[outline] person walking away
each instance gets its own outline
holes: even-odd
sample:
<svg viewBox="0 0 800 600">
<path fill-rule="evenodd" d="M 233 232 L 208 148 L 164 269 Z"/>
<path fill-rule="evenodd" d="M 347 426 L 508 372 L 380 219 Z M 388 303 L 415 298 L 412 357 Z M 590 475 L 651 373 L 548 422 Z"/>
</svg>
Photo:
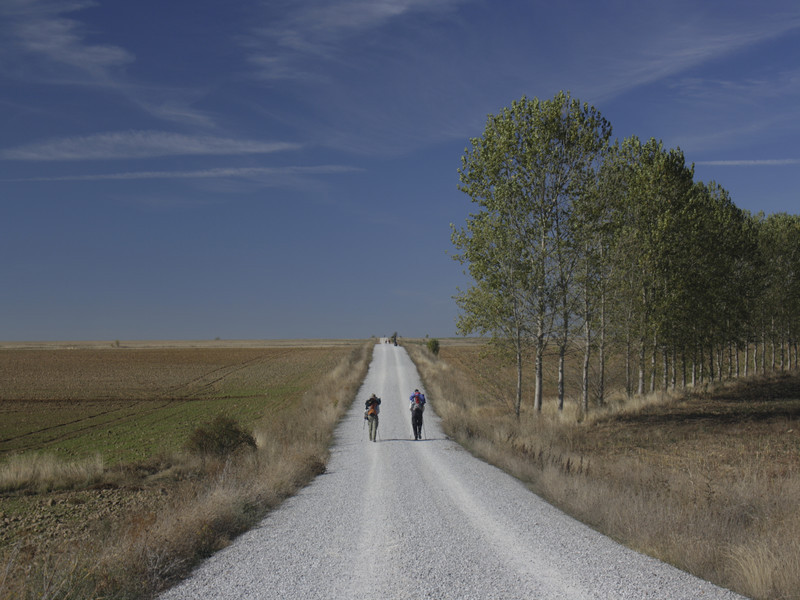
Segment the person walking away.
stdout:
<svg viewBox="0 0 800 600">
<path fill-rule="evenodd" d="M 379 423 L 379 415 L 381 400 L 373 393 L 367 400 L 365 403 L 365 412 L 364 417 L 367 421 L 369 425 L 369 440 L 375 443 L 377 435 L 377 431 Z"/>
<path fill-rule="evenodd" d="M 423 417 L 426 401 L 424 394 L 420 393 L 418 389 L 415 389 L 414 393 L 410 397 L 411 406 L 410 406 L 412 425 L 415 440 L 418 440 L 422 438 Z"/>
</svg>

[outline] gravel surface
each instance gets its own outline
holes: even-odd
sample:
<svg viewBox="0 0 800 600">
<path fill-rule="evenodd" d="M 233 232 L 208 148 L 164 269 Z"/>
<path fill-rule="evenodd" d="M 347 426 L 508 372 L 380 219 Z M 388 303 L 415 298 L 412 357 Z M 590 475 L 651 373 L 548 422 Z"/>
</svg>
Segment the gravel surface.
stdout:
<svg viewBox="0 0 800 600">
<path fill-rule="evenodd" d="M 327 472 L 231 545 L 202 564 L 190 578 L 163 595 L 163 600 L 196 599 L 492 599 L 730 599 L 742 597 L 626 548 L 560 512 L 527 490 L 519 481 L 472 456 L 442 434 L 437 416 L 429 409 L 425 415 L 425 440 L 413 441 L 408 398 L 415 388 L 424 391 L 415 367 L 402 347 L 378 344 L 368 374 L 352 408 L 339 426 Z M 363 419 L 363 403 L 372 392 L 382 398 L 378 442 L 369 442 Z"/>
</svg>

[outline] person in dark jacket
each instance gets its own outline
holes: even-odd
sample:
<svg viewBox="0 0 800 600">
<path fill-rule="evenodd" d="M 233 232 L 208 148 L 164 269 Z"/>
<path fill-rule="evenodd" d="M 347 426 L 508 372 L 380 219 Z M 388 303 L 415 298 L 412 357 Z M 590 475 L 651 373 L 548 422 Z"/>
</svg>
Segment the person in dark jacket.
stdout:
<svg viewBox="0 0 800 600">
<path fill-rule="evenodd" d="M 370 441 L 375 442 L 376 440 L 379 421 L 379 415 L 381 400 L 373 393 L 367 400 L 365 403 L 365 413 L 364 418 L 368 421 L 369 427 L 369 433 Z"/>
<path fill-rule="evenodd" d="M 423 414 L 426 402 L 425 396 L 416 388 L 414 392 L 410 397 L 411 406 L 410 406 L 412 421 L 412 427 L 414 435 L 414 439 L 417 440 L 422 439 Z"/>
</svg>

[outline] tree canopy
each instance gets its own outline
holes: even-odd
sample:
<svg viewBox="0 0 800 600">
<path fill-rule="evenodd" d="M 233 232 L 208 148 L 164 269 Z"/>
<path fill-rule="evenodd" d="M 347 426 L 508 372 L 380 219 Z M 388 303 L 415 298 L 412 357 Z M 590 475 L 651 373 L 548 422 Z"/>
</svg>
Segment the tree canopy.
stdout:
<svg viewBox="0 0 800 600">
<path fill-rule="evenodd" d="M 452 226 L 452 241 L 474 284 L 455 298 L 461 310 L 458 326 L 462 334 L 479 333 L 514 351 L 518 372 L 516 414 L 520 413 L 525 349 L 532 349 L 534 360 L 534 409 L 542 409 L 543 351 L 551 343 L 559 350 L 558 401 L 561 409 L 565 398 L 564 357 L 571 347 L 582 346 L 584 358 L 581 397 L 584 410 L 589 408 L 590 361 L 597 360 L 600 385 L 593 386 L 595 403 L 604 402 L 605 349 L 611 343 L 625 354 L 629 394 L 748 373 L 752 348 L 753 370 L 766 370 L 768 349 L 770 369 L 796 366 L 800 305 L 800 217 L 792 215 L 752 215 L 736 207 L 727 191 L 715 182 L 694 182 L 694 165 L 687 165 L 682 151 L 652 138 L 644 142 L 635 137 L 611 142 L 611 125 L 593 108 L 562 91 L 550 100 L 522 98 L 488 119 L 482 136 L 471 140 L 462 157 L 459 187 L 477 208 L 463 227 Z"/>
</svg>

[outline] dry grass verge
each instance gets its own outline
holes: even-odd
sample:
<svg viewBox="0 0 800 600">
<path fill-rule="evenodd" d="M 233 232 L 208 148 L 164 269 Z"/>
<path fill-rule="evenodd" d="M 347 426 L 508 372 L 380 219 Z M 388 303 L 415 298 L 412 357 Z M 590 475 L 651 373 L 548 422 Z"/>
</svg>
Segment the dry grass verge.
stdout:
<svg viewBox="0 0 800 600">
<path fill-rule="evenodd" d="M 38 540 L 35 544 L 30 537 L 6 546 L 0 557 L 0 600 L 41 598 L 64 599 L 93 598 L 148 598 L 187 574 L 197 561 L 230 543 L 231 539 L 253 525 L 280 502 L 324 470 L 334 427 L 355 396 L 369 365 L 373 343 L 359 346 L 329 374 L 321 379 L 296 402 L 286 403 L 268 413 L 253 431 L 257 449 L 250 449 L 248 443 L 229 454 L 178 454 L 153 459 L 147 463 L 120 465 L 104 471 L 97 483 L 68 497 L 67 501 L 93 505 L 99 495 L 114 497 L 118 489 L 127 503 L 141 494 L 141 501 L 95 522 L 76 537 Z M 36 477 L 17 475 L 16 480 L 35 486 Z M 50 497 L 53 510 L 60 508 L 63 500 Z M 50 475 L 42 480 L 55 481 L 62 476 Z M 42 506 L 33 500 L 32 511 Z M 28 497 L 20 496 L 18 502 L 28 502 Z"/>
<path fill-rule="evenodd" d="M 101 481 L 106 471 L 103 459 L 100 455 L 81 461 L 65 461 L 52 455 L 30 454 L 12 456 L 0 469 L 0 493 L 28 489 L 41 493 L 62 489 L 83 488 Z"/>
<path fill-rule="evenodd" d="M 800 599 L 800 515 L 796 509 L 800 486 L 800 376 L 778 375 L 771 378 L 722 384 L 706 390 L 682 394 L 658 394 L 629 403 L 620 398 L 604 409 L 584 417 L 573 400 L 558 414 L 554 400 L 546 401 L 541 415 L 525 410 L 517 421 L 502 398 L 512 393 L 513 378 L 501 382 L 503 369 L 474 347 L 443 346 L 439 359 L 418 344 L 406 346 L 421 373 L 434 410 L 441 416 L 446 433 L 480 456 L 528 483 L 534 491 L 577 518 L 629 546 L 652 555 L 702 577 L 756 599 Z M 487 381 L 485 373 L 499 374 L 495 381 Z"/>
</svg>

